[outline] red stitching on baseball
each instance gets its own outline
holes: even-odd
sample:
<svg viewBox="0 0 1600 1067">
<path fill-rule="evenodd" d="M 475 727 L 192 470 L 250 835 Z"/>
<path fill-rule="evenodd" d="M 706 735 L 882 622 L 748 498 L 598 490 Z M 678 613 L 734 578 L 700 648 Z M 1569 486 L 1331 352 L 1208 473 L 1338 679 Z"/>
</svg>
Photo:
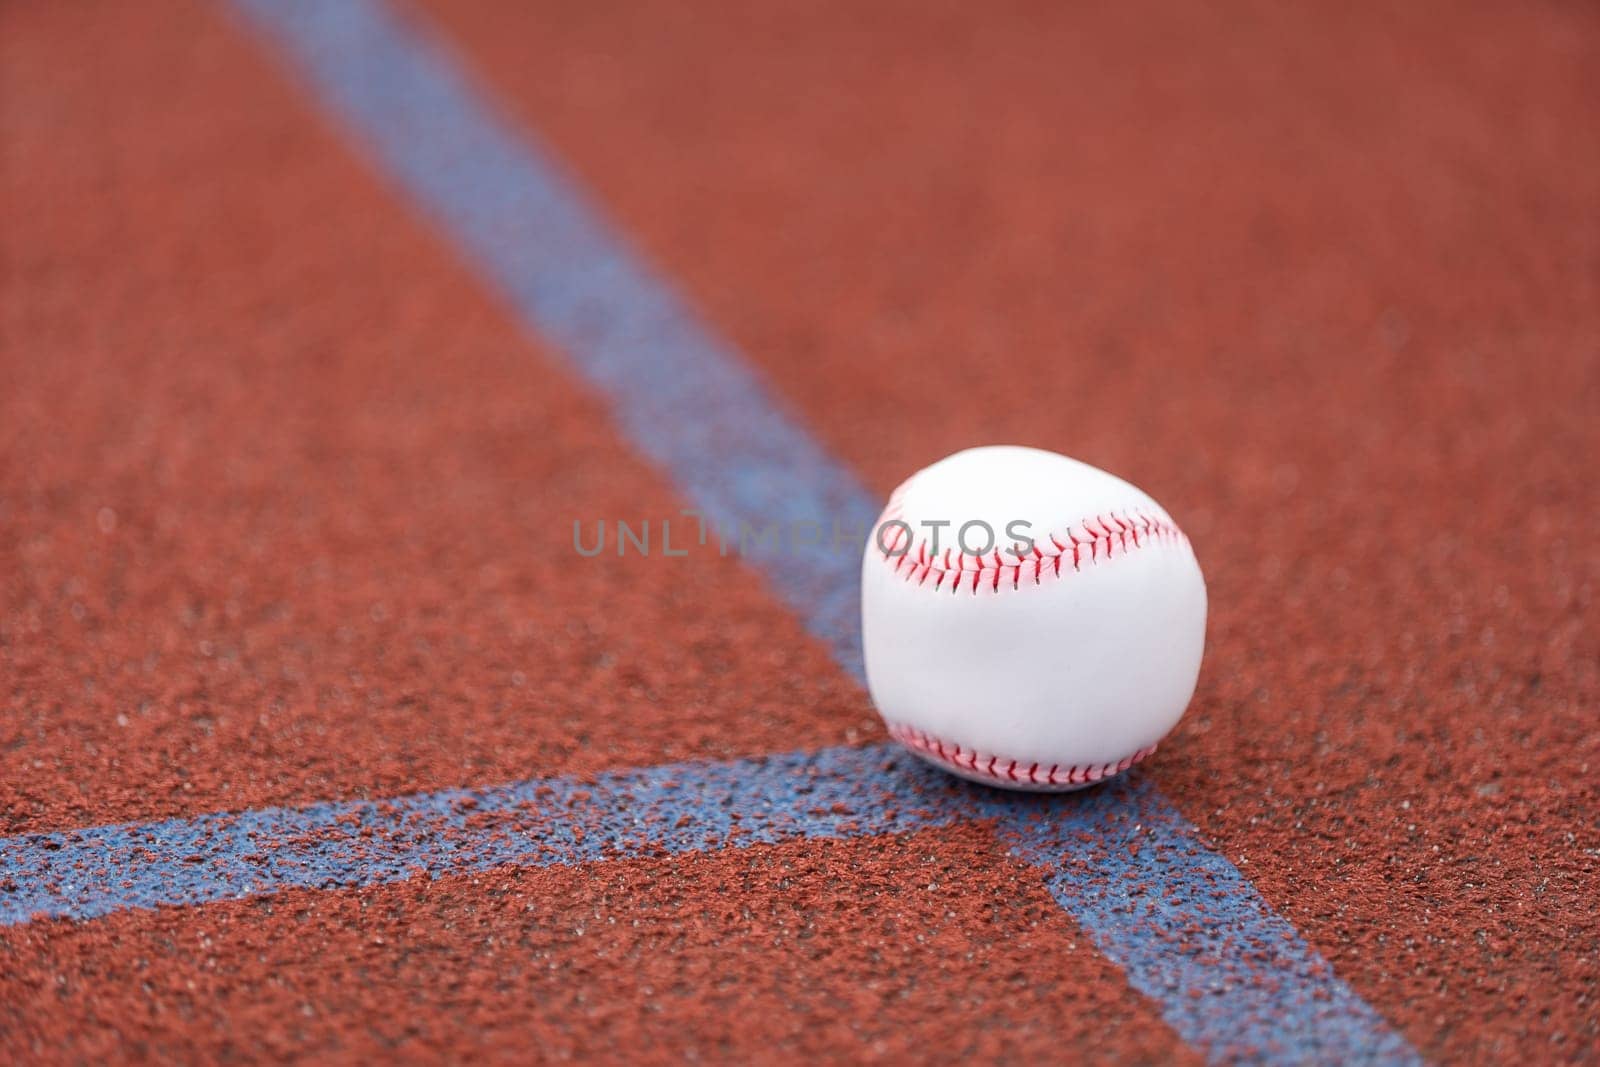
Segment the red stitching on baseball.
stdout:
<svg viewBox="0 0 1600 1067">
<path fill-rule="evenodd" d="M 988 756 L 955 743 L 932 736 L 912 726 L 890 723 L 888 729 L 889 735 L 905 746 L 938 762 L 1003 783 L 1029 782 L 1033 784 L 1076 785 L 1092 783 L 1126 770 L 1155 752 L 1158 745 L 1151 744 L 1114 763 L 1075 766 L 1051 765 L 1048 772 L 1041 777 L 1039 764 Z M 1027 768 L 1020 779 L 1017 773 L 1020 768 Z"/>
<path fill-rule="evenodd" d="M 1032 566 L 1034 584 L 1039 584 L 1047 572 L 1061 578 L 1063 561 L 1070 558 L 1074 572 L 1081 571 L 1084 562 L 1095 564 L 1112 561 L 1120 544 L 1122 556 L 1156 544 L 1187 543 L 1187 537 L 1172 521 L 1161 516 L 1134 511 L 1094 515 L 1042 540 L 1052 546 L 1054 551 L 1043 549 L 1038 539 L 1029 553 L 1009 552 L 1009 560 L 996 548 L 992 560 L 983 555 L 955 554 L 946 545 L 940 554 L 930 554 L 930 543 L 921 537 L 912 545 L 905 545 L 907 525 L 896 527 L 894 541 L 887 552 L 879 542 L 880 554 L 894 572 L 920 586 L 933 576 L 935 590 L 942 589 L 948 577 L 952 594 L 964 587 L 974 595 L 986 590 L 999 594 L 1003 583 L 1019 590 L 1025 568 Z M 875 529 L 890 521 L 903 522 L 897 492 Z M 993 571 L 990 581 L 980 580 L 984 571 Z M 970 572 L 971 582 L 962 581 Z"/>
</svg>

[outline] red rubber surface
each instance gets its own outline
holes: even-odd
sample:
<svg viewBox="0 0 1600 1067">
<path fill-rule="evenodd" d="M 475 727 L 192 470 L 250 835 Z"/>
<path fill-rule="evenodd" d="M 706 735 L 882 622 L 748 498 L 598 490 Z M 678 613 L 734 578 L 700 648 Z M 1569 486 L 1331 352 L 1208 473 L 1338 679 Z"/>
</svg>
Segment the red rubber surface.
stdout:
<svg viewBox="0 0 1600 1067">
<path fill-rule="evenodd" d="M 1588 1054 L 1600 1039 L 1600 927 L 1593 915 L 1600 642 L 1593 624 L 1600 498 L 1584 457 L 1600 454 L 1600 223 L 1596 15 L 1572 6 L 1311 13 L 1264 4 L 1189 15 L 1168 5 L 1013 9 L 838 4 L 681 15 L 665 4 L 633 17 L 625 34 L 600 10 L 541 18 L 535 33 L 502 4 L 429 5 L 530 125 L 539 128 L 724 329 L 801 405 L 809 425 L 885 492 L 926 460 L 973 443 L 1018 442 L 1061 450 L 1130 477 L 1162 501 L 1191 535 L 1208 578 L 1213 609 L 1200 694 L 1150 772 L 1341 972 L 1427 1054 L 1457 1059 Z"/>
<path fill-rule="evenodd" d="M 1367 1000 L 1433 1059 L 1586 1059 L 1600 1041 L 1600 926 L 1594 918 L 1600 657 L 1595 615 L 1600 322 L 1600 24 L 1582 5 L 1172 9 L 871 5 L 538 10 L 473 0 L 425 7 L 494 94 L 547 139 L 693 301 L 757 363 L 826 444 L 885 493 L 912 469 L 965 444 L 1006 440 L 1058 449 L 1130 477 L 1161 499 L 1191 536 L 1209 579 L 1213 615 L 1201 693 L 1148 772 Z M 738 563 L 697 556 L 617 573 L 571 553 L 571 518 L 673 515 L 681 504 L 608 425 L 602 407 L 509 319 L 238 29 L 203 3 L 144 3 L 0 8 L 0 833 L 838 743 L 882 735 L 864 697 Z M 926 1054 L 1050 1054 L 1066 1042 L 1139 1061 L 1184 1051 L 1032 882 L 971 828 L 890 839 L 436 881 L 0 932 L 0 1049 L 15 1056 L 377 1054 L 540 1047 L 577 1055 L 653 1037 L 667 1054 Z"/>
<path fill-rule="evenodd" d="M 374 795 L 693 757 L 722 758 L 883 735 L 866 699 L 736 560 L 707 553 L 626 570 L 580 559 L 572 549 L 572 519 L 675 515 L 683 505 L 619 440 L 599 405 L 516 329 L 421 224 L 403 211 L 222 13 L 204 4 L 8 11 L 6 41 L 6 341 L 4 408 L 5 743 L 0 743 L 0 834 L 349 795 Z"/>
<path fill-rule="evenodd" d="M 851 1058 L 953 1062 L 1053 1059 L 1064 1045 L 1114 1047 L 1137 1062 L 1197 1062 L 1104 959 L 1078 937 L 1070 919 L 1037 883 L 1030 886 L 981 827 L 934 834 L 757 848 L 676 860 L 630 861 L 585 868 L 499 871 L 364 891 L 294 892 L 260 901 L 130 913 L 82 926 L 42 923 L 0 932 L 0 1028 L 12 1049 L 97 1058 L 127 1048 L 157 1057 L 313 1056 L 353 1062 L 392 1057 L 594 1060 L 637 1049 L 649 1061 Z M 29 966 L 49 959 L 60 981 Z"/>
</svg>

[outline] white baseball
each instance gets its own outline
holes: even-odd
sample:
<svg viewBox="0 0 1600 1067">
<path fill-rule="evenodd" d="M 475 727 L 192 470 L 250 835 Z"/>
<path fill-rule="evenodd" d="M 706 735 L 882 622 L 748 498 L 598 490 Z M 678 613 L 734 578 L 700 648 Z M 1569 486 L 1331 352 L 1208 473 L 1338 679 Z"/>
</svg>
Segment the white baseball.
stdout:
<svg viewBox="0 0 1600 1067">
<path fill-rule="evenodd" d="M 1121 772 L 1151 753 L 1177 722 L 1194 693 L 1202 655 L 1207 601 L 1203 578 L 1187 537 L 1152 497 L 1115 476 L 1065 456 L 1032 448 L 995 446 L 960 451 L 915 474 L 894 492 L 869 541 L 863 559 L 863 634 L 868 687 L 893 737 L 925 759 L 969 779 L 1012 789 L 1073 790 Z M 995 540 L 986 545 L 985 524 Z"/>
</svg>

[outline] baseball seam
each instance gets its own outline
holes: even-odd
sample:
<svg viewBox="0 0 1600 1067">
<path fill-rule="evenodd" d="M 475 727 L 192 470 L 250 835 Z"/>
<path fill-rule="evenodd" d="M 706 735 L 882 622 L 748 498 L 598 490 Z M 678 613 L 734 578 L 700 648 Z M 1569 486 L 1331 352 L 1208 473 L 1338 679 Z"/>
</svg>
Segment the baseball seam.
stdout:
<svg viewBox="0 0 1600 1067">
<path fill-rule="evenodd" d="M 1073 786 L 1088 785 L 1126 770 L 1156 751 L 1156 743 L 1147 746 L 1118 761 L 1100 764 L 1072 765 L 1032 763 L 979 752 L 934 736 L 908 724 L 887 723 L 888 731 L 891 737 L 919 754 L 954 768 L 1004 785 Z"/>
<path fill-rule="evenodd" d="M 985 591 L 997 593 L 1005 586 L 1018 591 L 1025 579 L 1038 586 L 1046 579 L 1061 578 L 1069 562 L 1072 573 L 1156 543 L 1187 544 L 1187 536 L 1168 518 L 1135 510 L 1101 513 L 1044 538 L 1048 550 L 1037 539 L 1031 552 L 1003 554 L 998 548 L 980 555 L 953 551 L 949 546 L 937 554 L 925 538 L 907 546 L 911 527 L 901 518 L 900 491 L 895 492 L 874 530 L 875 544 L 884 562 L 898 575 L 922 588 L 931 580 L 936 591 L 948 586 L 953 594 L 964 588 L 975 595 Z M 882 539 L 884 530 L 889 523 L 896 523 L 886 543 Z"/>
</svg>

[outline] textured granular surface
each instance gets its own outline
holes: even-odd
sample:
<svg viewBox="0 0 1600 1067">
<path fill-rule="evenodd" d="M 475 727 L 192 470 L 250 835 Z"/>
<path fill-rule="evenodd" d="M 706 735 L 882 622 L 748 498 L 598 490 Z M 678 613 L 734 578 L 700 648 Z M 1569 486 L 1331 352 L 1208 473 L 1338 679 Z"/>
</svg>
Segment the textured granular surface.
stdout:
<svg viewBox="0 0 1600 1067">
<path fill-rule="evenodd" d="M 587 1061 L 629 1048 L 648 1061 L 810 1059 L 851 1049 L 855 1058 L 891 1062 L 964 1062 L 1054 1058 L 1063 1046 L 1113 1045 L 1132 1062 L 1185 1062 L 1193 1058 L 1112 965 L 1096 954 L 1040 886 L 1018 892 L 1018 872 L 979 825 L 903 837 L 752 848 L 681 858 L 416 880 L 380 889 L 290 893 L 255 901 L 122 914 L 87 926 L 46 922 L 0 932 L 0 1027 L 13 1051 L 97 1059 L 122 1049 L 153 1058 L 207 1059 L 292 1054 L 356 1063 L 386 1056 L 540 1058 Z"/>
<path fill-rule="evenodd" d="M 1448 1062 L 1584 1061 L 1600 1046 L 1598 547 L 1600 388 L 1600 14 L 1583 4 L 1330 6 L 787 4 L 538 5 L 420 0 L 414 8 L 515 121 L 545 142 L 816 436 L 877 492 L 960 446 L 1010 441 L 1060 450 L 1130 478 L 1162 501 L 1192 537 L 1213 605 L 1196 703 L 1146 773 L 1361 995 L 1428 1057 Z M 708 552 L 627 568 L 574 555 L 571 520 L 668 518 L 686 505 L 555 352 L 531 338 L 239 22 L 202 0 L 0 6 L 0 835 L 881 740 L 868 700 L 750 568 Z M 648 1048 L 657 1059 L 1061 1059 L 1065 1049 L 1164 1063 L 1191 1053 L 982 825 L 542 869 L 508 869 L 0 928 L 0 1053 L 11 1059 L 597 1056 Z"/>
<path fill-rule="evenodd" d="M 832 446 L 886 490 L 931 458 L 972 443 L 1012 441 L 1061 450 L 1130 477 L 1163 501 L 1191 534 L 1209 582 L 1212 608 L 1207 659 L 1195 705 L 1149 773 L 1359 989 L 1428 1052 L 1447 1058 L 1582 1057 L 1600 1042 L 1600 927 L 1594 918 L 1600 645 L 1594 625 L 1600 503 L 1585 457 L 1600 454 L 1600 173 L 1596 13 L 1567 5 L 1309 12 L 1260 4 L 1184 13 L 1159 5 L 1016 10 L 848 4 L 679 15 L 664 6 L 639 15 L 623 36 L 594 8 L 540 21 L 537 34 L 503 4 L 430 5 L 504 92 L 770 375 Z"/>
<path fill-rule="evenodd" d="M 423 227 L 394 204 L 230 24 L 204 5 L 9 10 L 5 47 L 5 387 L 0 389 L 4 718 L 0 722 L 0 834 L 347 795 L 377 795 L 700 756 L 722 758 L 882 735 L 865 698 L 732 556 L 585 561 L 574 553 L 572 523 L 673 518 L 685 504 L 620 443 L 599 405 L 511 325 Z"/>
</svg>

